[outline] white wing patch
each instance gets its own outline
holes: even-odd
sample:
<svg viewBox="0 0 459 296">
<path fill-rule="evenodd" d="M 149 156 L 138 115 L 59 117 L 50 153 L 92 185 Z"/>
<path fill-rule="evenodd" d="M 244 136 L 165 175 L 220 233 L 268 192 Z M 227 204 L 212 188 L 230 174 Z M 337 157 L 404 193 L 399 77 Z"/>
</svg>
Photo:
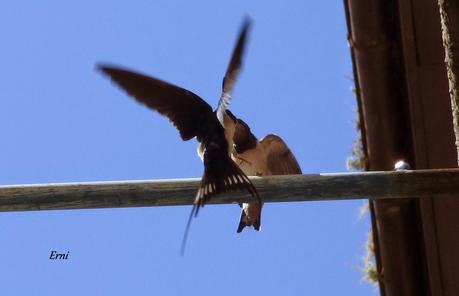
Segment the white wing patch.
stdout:
<svg viewBox="0 0 459 296">
<path fill-rule="evenodd" d="M 224 120 L 224 115 L 229 106 L 230 100 L 231 102 L 231 97 L 229 93 L 223 92 L 223 93 L 220 99 L 217 110 L 217 117 L 222 126 L 225 127 Z"/>
</svg>

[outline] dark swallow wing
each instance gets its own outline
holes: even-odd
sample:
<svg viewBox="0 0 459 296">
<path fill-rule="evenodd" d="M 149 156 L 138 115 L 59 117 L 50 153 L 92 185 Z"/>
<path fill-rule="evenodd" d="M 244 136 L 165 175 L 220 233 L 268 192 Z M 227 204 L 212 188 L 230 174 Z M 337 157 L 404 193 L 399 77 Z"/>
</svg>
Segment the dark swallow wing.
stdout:
<svg viewBox="0 0 459 296">
<path fill-rule="evenodd" d="M 211 106 L 195 94 L 189 91 L 158 79 L 124 69 L 105 65 L 101 65 L 97 68 L 108 76 L 131 96 L 141 103 L 169 118 L 169 119 L 179 131 L 182 139 L 187 140 L 191 139 L 199 134 L 199 128 L 214 115 Z"/>
<path fill-rule="evenodd" d="M 302 174 L 301 169 L 295 157 L 286 144 L 281 138 L 275 135 L 270 134 L 261 140 L 260 144 L 264 149 L 267 153 L 267 165 L 269 169 L 273 175 L 283 175 L 298 174 Z"/>
<path fill-rule="evenodd" d="M 222 85 L 222 94 L 218 105 L 217 112 L 217 116 L 220 122 L 224 124 L 223 118 L 225 111 L 229 105 L 231 98 L 232 91 L 239 74 L 240 70 L 242 66 L 242 59 L 244 55 L 246 41 L 249 29 L 251 24 L 251 20 L 247 17 L 244 22 L 240 31 L 237 43 L 233 51 L 232 56 L 223 80 Z"/>
</svg>

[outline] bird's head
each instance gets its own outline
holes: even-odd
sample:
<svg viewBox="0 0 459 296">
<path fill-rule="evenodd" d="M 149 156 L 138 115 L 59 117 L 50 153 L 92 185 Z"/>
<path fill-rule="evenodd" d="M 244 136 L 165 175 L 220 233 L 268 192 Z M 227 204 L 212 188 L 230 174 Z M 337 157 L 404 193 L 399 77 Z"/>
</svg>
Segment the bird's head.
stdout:
<svg viewBox="0 0 459 296">
<path fill-rule="evenodd" d="M 252 133 L 249 126 L 242 120 L 237 118 L 237 122 L 235 126 L 235 130 L 233 138 L 233 147 L 238 154 L 244 153 L 247 150 L 255 148 L 257 143 L 257 139 Z"/>
</svg>

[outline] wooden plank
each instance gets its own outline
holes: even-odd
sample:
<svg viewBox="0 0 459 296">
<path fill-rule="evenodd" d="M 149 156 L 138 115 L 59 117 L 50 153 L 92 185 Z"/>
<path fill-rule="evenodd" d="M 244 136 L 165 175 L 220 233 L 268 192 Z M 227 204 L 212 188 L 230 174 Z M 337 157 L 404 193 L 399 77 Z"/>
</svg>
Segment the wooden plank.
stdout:
<svg viewBox="0 0 459 296">
<path fill-rule="evenodd" d="M 343 173 L 260 177 L 250 177 L 263 200 L 267 202 L 316 201 L 324 200 L 373 199 L 423 197 L 459 194 L 459 169 L 443 169 L 439 170 L 427 170 L 387 172 Z M 175 179 L 174 180 L 124 181 L 23 185 L 6 185 L 0 186 L 0 211 L 58 210 L 69 209 L 109 208 L 155 206 L 192 205 L 200 179 Z M 238 192 L 220 194 L 211 200 L 212 204 L 235 203 L 252 200 L 249 195 Z"/>
</svg>

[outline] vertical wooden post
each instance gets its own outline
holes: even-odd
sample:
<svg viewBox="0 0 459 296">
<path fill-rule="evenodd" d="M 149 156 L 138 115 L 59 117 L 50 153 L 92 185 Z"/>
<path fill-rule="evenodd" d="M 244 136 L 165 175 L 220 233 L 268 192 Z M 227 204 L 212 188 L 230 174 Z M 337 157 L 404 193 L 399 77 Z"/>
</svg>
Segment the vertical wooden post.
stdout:
<svg viewBox="0 0 459 296">
<path fill-rule="evenodd" d="M 440 13 L 443 44 L 445 52 L 445 63 L 449 86 L 449 91 L 451 102 L 455 139 L 455 143 L 457 151 L 458 163 L 459 165 L 459 91 L 457 81 L 457 77 L 459 66 L 458 62 L 459 58 L 459 44 L 458 46 L 459 38 L 459 2 L 456 0 L 451 1 L 445 0 L 438 0 L 439 9 Z"/>
</svg>

